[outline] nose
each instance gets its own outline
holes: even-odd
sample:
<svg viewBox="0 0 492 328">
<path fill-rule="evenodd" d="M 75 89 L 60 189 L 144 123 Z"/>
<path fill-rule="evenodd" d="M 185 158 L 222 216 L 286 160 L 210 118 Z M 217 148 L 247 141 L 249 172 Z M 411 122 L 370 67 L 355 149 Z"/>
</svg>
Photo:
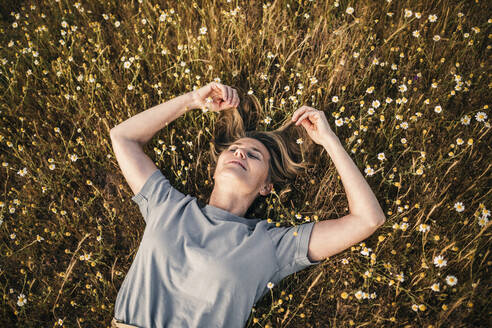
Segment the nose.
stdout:
<svg viewBox="0 0 492 328">
<path fill-rule="evenodd" d="M 240 155 L 243 159 L 246 158 L 246 157 L 243 150 L 241 148 L 241 151 L 239 153 Z M 240 150 L 239 146 L 234 153 L 235 157 L 236 156 L 238 155 L 238 151 Z"/>
</svg>

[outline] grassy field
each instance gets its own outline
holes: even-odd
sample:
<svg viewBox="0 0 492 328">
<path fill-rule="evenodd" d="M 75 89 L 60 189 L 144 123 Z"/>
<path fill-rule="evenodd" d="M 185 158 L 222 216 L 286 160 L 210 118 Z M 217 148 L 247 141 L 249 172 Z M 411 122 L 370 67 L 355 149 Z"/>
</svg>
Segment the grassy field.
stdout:
<svg viewBox="0 0 492 328">
<path fill-rule="evenodd" d="M 180 2 L 136 1 L 11 1 L 1 3 L 0 52 L 0 263 L 0 327 L 109 327 L 117 292 L 139 246 L 145 224 L 113 154 L 108 130 L 139 112 L 215 80 L 232 87 L 240 86 L 257 95 L 265 109 L 257 123 L 257 130 L 271 130 L 304 104 L 324 111 L 331 127 L 368 181 L 386 214 L 387 221 L 373 236 L 320 264 L 286 278 L 253 308 L 248 327 L 486 327 L 490 318 L 491 262 L 490 258 L 491 158 L 490 113 L 491 89 L 491 9 L 486 1 L 267 1 L 188 1 Z M 199 152 L 207 153 L 218 113 L 198 110 L 186 113 L 157 134 L 144 148 L 178 190 L 204 200 L 212 190 L 206 155 L 197 160 Z M 347 213 L 347 199 L 333 163 L 320 146 L 313 157 L 316 167 L 292 182 L 292 192 L 280 201 L 274 193 L 265 199 L 265 217 L 283 225 L 337 218 Z"/>
</svg>

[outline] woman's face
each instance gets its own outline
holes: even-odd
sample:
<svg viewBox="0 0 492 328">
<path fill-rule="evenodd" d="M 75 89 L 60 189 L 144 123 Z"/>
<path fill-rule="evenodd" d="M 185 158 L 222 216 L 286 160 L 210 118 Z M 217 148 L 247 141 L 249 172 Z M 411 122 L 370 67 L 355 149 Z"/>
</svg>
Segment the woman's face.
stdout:
<svg viewBox="0 0 492 328">
<path fill-rule="evenodd" d="M 230 186 L 232 191 L 239 191 L 243 194 L 255 193 L 260 192 L 268 176 L 268 172 L 270 163 L 270 155 L 263 143 L 253 138 L 244 137 L 237 140 L 220 154 L 214 175 L 215 183 L 221 183 L 221 186 Z M 233 161 L 238 162 L 242 165 L 235 163 L 230 163 Z"/>
</svg>

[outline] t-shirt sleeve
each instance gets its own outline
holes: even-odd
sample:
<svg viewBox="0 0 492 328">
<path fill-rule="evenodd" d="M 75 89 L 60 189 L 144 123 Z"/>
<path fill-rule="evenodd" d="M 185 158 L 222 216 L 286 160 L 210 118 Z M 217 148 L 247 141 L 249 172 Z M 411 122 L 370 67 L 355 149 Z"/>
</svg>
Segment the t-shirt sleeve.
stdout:
<svg viewBox="0 0 492 328">
<path fill-rule="evenodd" d="M 142 187 L 140 191 L 131 198 L 139 207 L 141 213 L 147 225 L 155 215 L 153 215 L 153 210 L 158 207 L 161 208 L 166 208 L 166 203 L 173 202 L 177 202 L 185 196 L 180 191 L 174 188 L 160 170 L 158 169 L 151 174 Z"/>
<path fill-rule="evenodd" d="M 279 270 L 275 276 L 277 282 L 281 281 L 285 277 L 301 270 L 309 266 L 321 263 L 321 261 L 311 261 L 308 257 L 308 249 L 311 233 L 314 226 L 315 222 L 310 222 L 291 227 L 273 227 L 267 231 L 272 239 L 276 257 L 279 266 Z M 294 234 L 296 231 L 297 235 Z"/>
</svg>

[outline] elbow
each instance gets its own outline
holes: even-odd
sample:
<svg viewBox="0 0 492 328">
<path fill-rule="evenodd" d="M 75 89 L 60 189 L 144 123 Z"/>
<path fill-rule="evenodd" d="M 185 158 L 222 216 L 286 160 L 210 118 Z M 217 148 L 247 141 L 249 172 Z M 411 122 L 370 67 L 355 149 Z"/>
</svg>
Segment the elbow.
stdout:
<svg viewBox="0 0 492 328">
<path fill-rule="evenodd" d="M 386 218 L 382 212 L 381 214 L 373 215 L 369 216 L 370 220 L 368 220 L 369 224 L 374 228 L 377 228 L 384 224 L 386 220 Z"/>
<path fill-rule="evenodd" d="M 110 130 L 110 137 L 112 140 L 115 139 L 119 139 L 123 138 L 121 133 L 120 133 L 118 128 L 115 127 Z"/>
<path fill-rule="evenodd" d="M 115 127 L 111 129 L 110 132 L 110 137 L 113 138 L 115 137 L 117 132 Z"/>
<path fill-rule="evenodd" d="M 383 215 L 379 217 L 374 220 L 374 225 L 375 227 L 379 227 L 385 223 L 386 219 L 387 218 Z"/>
</svg>

